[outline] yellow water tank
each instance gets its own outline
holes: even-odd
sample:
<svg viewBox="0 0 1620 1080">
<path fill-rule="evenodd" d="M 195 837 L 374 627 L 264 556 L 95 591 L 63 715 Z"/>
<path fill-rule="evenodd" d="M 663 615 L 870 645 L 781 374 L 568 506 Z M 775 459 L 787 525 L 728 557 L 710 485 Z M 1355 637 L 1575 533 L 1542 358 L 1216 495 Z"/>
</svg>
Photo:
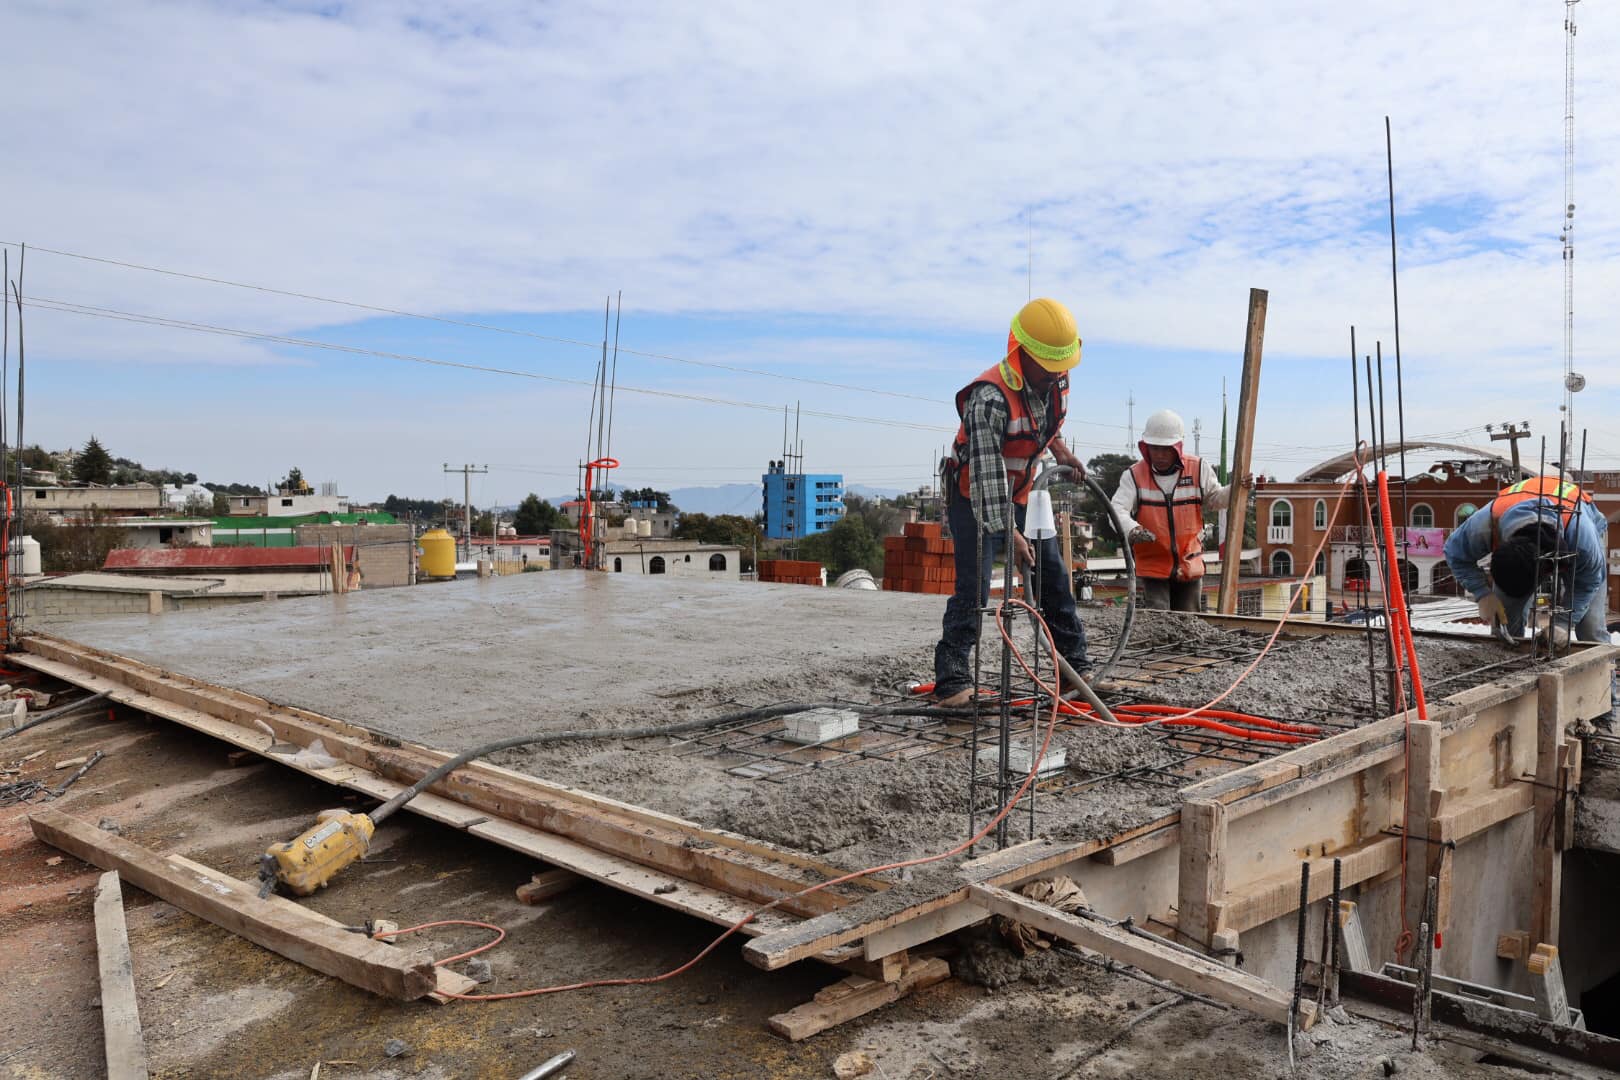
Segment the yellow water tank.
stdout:
<svg viewBox="0 0 1620 1080">
<path fill-rule="evenodd" d="M 456 552 L 456 540 L 443 528 L 435 528 L 428 531 L 417 539 L 420 548 L 419 577 L 431 579 L 451 579 L 455 578 Z"/>
</svg>

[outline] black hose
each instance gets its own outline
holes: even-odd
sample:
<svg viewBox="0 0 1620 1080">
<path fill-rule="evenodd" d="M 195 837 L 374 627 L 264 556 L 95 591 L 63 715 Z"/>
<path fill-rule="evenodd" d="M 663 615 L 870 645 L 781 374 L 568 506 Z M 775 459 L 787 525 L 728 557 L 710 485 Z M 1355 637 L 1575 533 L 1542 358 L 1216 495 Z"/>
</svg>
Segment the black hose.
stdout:
<svg viewBox="0 0 1620 1080">
<path fill-rule="evenodd" d="M 1105 662 L 1093 669 L 1091 682 L 1100 682 L 1118 661 L 1128 644 L 1136 610 L 1136 577 L 1134 555 L 1126 530 L 1108 495 L 1090 476 L 1086 475 L 1080 481 L 1088 487 L 1108 513 L 1121 540 L 1121 549 L 1125 557 L 1127 577 L 1126 608 L 1112 652 Z M 1065 476 L 1073 479 L 1074 469 L 1059 465 L 1045 469 L 1032 485 L 1035 490 L 1041 490 Z"/>
<path fill-rule="evenodd" d="M 562 730 L 510 737 L 464 751 L 431 770 L 411 786 L 392 797 L 368 815 L 375 824 L 380 822 L 442 778 L 468 762 L 508 749 L 568 741 L 617 740 L 676 735 L 738 723 L 764 719 L 822 708 L 856 712 L 866 715 L 953 718 L 975 717 L 979 714 L 977 708 L 947 708 L 917 705 L 866 705 L 829 701 L 778 704 L 656 726 Z"/>
</svg>

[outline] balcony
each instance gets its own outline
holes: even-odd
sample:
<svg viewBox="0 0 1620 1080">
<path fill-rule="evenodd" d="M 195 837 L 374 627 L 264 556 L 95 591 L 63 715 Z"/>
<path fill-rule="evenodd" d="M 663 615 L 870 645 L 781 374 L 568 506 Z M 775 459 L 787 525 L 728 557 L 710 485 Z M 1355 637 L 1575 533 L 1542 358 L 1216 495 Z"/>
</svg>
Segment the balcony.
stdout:
<svg viewBox="0 0 1620 1080">
<path fill-rule="evenodd" d="M 1284 526 L 1270 525 L 1267 530 L 1267 543 L 1275 545 L 1289 545 L 1293 543 L 1293 535 L 1294 531 L 1291 525 Z"/>
<path fill-rule="evenodd" d="M 1443 553 L 1443 545 L 1453 530 L 1442 528 L 1412 528 L 1394 527 L 1393 532 L 1396 546 L 1405 546 L 1411 555 L 1440 557 Z M 1335 526 L 1331 535 L 1332 542 L 1338 544 L 1374 545 L 1383 543 L 1382 531 L 1377 527 L 1351 526 Z"/>
</svg>

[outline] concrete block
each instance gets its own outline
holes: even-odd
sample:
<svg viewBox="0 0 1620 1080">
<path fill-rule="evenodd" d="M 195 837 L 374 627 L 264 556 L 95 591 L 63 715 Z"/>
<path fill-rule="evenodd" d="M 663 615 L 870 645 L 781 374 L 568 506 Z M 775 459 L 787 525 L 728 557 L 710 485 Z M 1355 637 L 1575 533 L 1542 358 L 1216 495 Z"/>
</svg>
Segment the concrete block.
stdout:
<svg viewBox="0 0 1620 1080">
<path fill-rule="evenodd" d="M 782 737 L 788 741 L 803 744 L 822 743 L 856 734 L 859 729 L 858 714 L 849 711 L 821 708 L 787 716 Z"/>
<path fill-rule="evenodd" d="M 1034 752 L 1039 751 L 1039 744 L 1032 745 L 1015 743 L 1009 747 L 1008 772 L 1019 777 L 1027 775 L 1030 769 Z M 1053 745 L 1048 747 L 1046 753 L 1042 759 L 1037 777 L 1042 778 L 1066 771 L 1066 752 L 1064 748 Z M 994 771 L 999 759 L 999 747 L 992 745 L 980 749 L 977 755 L 979 768 Z"/>
</svg>

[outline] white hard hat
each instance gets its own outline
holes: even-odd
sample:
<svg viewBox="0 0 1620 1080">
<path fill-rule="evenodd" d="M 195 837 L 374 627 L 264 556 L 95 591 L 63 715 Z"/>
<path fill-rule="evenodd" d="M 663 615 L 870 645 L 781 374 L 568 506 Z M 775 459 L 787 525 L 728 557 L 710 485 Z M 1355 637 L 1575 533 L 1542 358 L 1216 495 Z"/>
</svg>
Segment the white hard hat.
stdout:
<svg viewBox="0 0 1620 1080">
<path fill-rule="evenodd" d="M 1141 442 L 1151 446 L 1173 446 L 1184 441 L 1184 425 L 1180 416 L 1172 410 L 1161 410 L 1151 415 L 1146 421 Z"/>
</svg>

